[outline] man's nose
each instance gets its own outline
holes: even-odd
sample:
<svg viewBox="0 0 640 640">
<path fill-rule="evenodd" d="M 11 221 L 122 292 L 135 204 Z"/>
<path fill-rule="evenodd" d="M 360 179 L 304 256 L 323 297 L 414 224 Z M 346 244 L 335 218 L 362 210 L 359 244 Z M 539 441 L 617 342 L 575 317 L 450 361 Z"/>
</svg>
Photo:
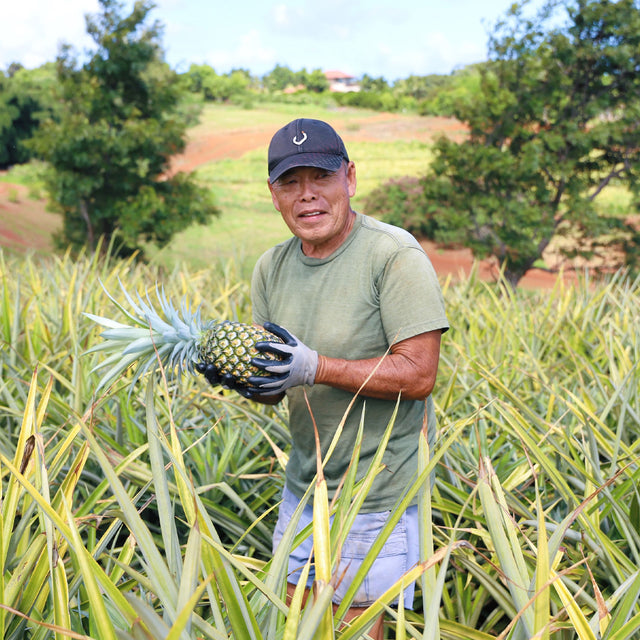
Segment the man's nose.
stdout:
<svg viewBox="0 0 640 640">
<path fill-rule="evenodd" d="M 301 199 L 307 201 L 316 199 L 317 195 L 316 185 L 314 181 L 306 178 L 302 178 L 300 185 L 300 195 Z"/>
</svg>

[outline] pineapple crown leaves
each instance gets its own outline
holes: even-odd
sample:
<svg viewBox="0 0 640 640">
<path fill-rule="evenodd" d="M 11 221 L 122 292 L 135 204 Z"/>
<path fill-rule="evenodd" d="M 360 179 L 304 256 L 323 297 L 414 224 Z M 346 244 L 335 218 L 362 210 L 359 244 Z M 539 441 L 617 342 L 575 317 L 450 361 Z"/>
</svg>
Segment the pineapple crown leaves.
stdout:
<svg viewBox="0 0 640 640">
<path fill-rule="evenodd" d="M 197 346 L 202 333 L 215 323 L 211 321 L 203 325 L 199 307 L 194 311 L 190 310 L 184 298 L 178 311 L 167 297 L 163 287 L 155 286 L 160 312 L 155 309 L 146 291 L 144 297 L 137 293 L 135 299 L 127 292 L 122 282 L 118 280 L 129 308 L 125 307 L 110 294 L 102 282 L 101 286 L 111 301 L 135 326 L 130 326 L 105 317 L 88 313 L 84 315 L 106 329 L 100 335 L 105 341 L 89 349 L 86 353 L 104 352 L 108 357 L 94 368 L 92 373 L 107 368 L 97 386 L 97 391 L 113 382 L 133 364 L 138 363 L 131 384 L 131 389 L 141 376 L 162 366 L 172 373 L 177 368 L 178 373 L 193 373 L 197 352 Z"/>
</svg>

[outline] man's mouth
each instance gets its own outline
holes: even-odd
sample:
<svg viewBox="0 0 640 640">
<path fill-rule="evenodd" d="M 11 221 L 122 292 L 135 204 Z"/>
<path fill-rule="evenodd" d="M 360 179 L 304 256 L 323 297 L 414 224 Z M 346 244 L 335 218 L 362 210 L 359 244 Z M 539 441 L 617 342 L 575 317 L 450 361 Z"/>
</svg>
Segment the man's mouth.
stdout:
<svg viewBox="0 0 640 640">
<path fill-rule="evenodd" d="M 299 215 L 300 218 L 307 218 L 314 217 L 320 215 L 324 214 L 323 213 L 322 211 L 313 211 L 309 212 L 306 212 Z"/>
</svg>

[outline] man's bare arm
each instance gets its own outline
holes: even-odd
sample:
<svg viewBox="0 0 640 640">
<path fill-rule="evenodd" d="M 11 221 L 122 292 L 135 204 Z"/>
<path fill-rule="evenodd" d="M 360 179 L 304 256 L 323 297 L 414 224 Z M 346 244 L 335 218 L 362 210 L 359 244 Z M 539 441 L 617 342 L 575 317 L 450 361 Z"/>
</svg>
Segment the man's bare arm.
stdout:
<svg viewBox="0 0 640 640">
<path fill-rule="evenodd" d="M 346 360 L 319 355 L 317 369 L 314 384 L 324 384 L 350 392 L 356 393 L 365 382 L 370 374 L 374 372 L 361 393 L 366 396 L 383 399 L 395 400 L 401 392 L 403 399 L 424 399 L 431 393 L 435 384 L 439 359 L 441 336 L 440 330 L 423 333 L 394 344 L 388 354 L 382 358 L 362 360 Z"/>
</svg>

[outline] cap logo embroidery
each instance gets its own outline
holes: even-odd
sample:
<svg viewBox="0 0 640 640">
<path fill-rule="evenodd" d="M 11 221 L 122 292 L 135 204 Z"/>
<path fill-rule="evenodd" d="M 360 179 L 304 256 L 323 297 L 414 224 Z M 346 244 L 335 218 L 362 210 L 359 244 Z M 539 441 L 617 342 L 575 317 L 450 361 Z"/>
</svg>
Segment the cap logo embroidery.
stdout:
<svg viewBox="0 0 640 640">
<path fill-rule="evenodd" d="M 298 141 L 297 136 L 296 134 L 292 140 L 292 142 L 298 146 L 304 143 L 307 138 L 307 136 L 306 132 L 302 131 L 303 136 L 301 140 Z"/>
</svg>

